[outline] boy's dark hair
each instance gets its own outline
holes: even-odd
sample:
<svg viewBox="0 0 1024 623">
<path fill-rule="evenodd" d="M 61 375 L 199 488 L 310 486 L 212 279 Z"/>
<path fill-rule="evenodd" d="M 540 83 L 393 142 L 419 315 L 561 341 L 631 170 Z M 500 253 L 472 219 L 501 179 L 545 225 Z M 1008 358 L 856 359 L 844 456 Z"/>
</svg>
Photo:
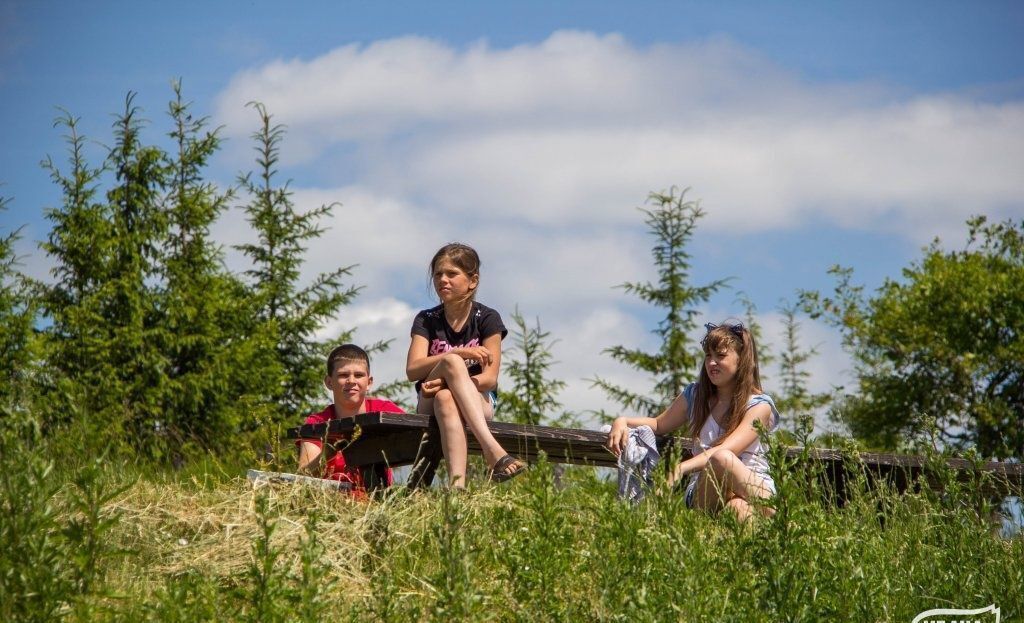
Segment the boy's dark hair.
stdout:
<svg viewBox="0 0 1024 623">
<path fill-rule="evenodd" d="M 327 375 L 331 377 L 337 364 L 344 362 L 364 362 L 369 373 L 370 365 L 368 353 L 364 349 L 354 344 L 348 343 L 337 346 L 333 349 L 328 356 L 326 361 Z"/>
</svg>

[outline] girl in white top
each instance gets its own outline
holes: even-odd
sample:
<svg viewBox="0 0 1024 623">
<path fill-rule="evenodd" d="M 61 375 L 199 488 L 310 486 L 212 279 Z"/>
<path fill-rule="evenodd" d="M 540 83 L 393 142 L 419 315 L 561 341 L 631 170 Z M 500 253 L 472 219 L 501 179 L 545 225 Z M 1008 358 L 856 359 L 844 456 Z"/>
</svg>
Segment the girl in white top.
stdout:
<svg viewBox="0 0 1024 623">
<path fill-rule="evenodd" d="M 765 514 L 773 513 L 767 506 L 754 504 L 751 500 L 770 497 L 775 490 L 756 422 L 766 431 L 773 431 L 778 427 L 779 414 L 770 398 L 761 390 L 755 343 L 752 334 L 741 324 L 709 325 L 701 343 L 706 357 L 697 382 L 687 387 L 666 410 L 655 417 L 617 417 L 609 433 L 608 448 L 618 456 L 625 449 L 631 427 L 648 426 L 658 435 L 666 435 L 684 426 L 694 443 L 694 455 L 680 462 L 669 475 L 667 484 L 672 487 L 684 477 L 690 476 L 686 497 L 688 506 L 713 512 L 728 508 L 743 522 L 751 517 L 755 508 Z"/>
</svg>

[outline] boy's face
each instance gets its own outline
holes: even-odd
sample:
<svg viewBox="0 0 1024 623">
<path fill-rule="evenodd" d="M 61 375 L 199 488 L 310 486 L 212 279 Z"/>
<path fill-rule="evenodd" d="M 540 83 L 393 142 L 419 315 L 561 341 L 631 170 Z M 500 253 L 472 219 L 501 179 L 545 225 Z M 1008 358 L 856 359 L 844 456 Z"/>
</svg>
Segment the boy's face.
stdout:
<svg viewBox="0 0 1024 623">
<path fill-rule="evenodd" d="M 332 392 L 335 405 L 350 408 L 358 408 L 363 404 L 368 390 L 372 383 L 372 378 L 365 363 L 360 361 L 341 361 L 336 364 L 333 374 L 325 378 L 325 384 Z"/>
</svg>

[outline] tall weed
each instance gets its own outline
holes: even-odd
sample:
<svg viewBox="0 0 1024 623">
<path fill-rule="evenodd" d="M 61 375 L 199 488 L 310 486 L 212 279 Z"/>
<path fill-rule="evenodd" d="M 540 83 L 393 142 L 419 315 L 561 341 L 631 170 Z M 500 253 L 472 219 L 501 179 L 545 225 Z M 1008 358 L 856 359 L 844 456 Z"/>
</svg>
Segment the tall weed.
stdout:
<svg viewBox="0 0 1024 623">
<path fill-rule="evenodd" d="M 68 558 L 67 544 L 61 533 L 63 515 L 58 496 L 62 485 L 54 476 L 54 463 L 39 448 L 41 436 L 35 422 L 5 413 L 0 423 L 0 514 L 3 518 L 0 522 L 0 621 L 51 621 L 60 619 L 75 590 L 76 578 Z"/>
<path fill-rule="evenodd" d="M 910 620 L 926 608 L 998 605 L 1007 621 L 1024 615 L 1024 538 L 1000 539 L 980 482 L 957 480 L 952 473 L 936 472 L 938 479 L 900 495 L 864 470 L 854 469 L 839 507 L 809 455 L 778 463 L 775 516 L 740 525 L 729 515 L 713 517 L 686 508 L 680 495 L 652 495 L 636 507 L 618 502 L 613 486 L 586 468 L 567 468 L 557 484 L 550 464 L 538 463 L 525 475 L 503 486 L 472 482 L 468 494 L 432 490 L 365 501 L 286 485 L 257 488 L 216 468 L 192 478 L 129 477 L 131 466 L 104 467 L 88 460 L 60 470 L 27 428 L 6 426 L 0 439 L 3 519 L 0 525 L 0 619 L 7 621 L 321 621 L 478 621 L 722 621 Z"/>
</svg>

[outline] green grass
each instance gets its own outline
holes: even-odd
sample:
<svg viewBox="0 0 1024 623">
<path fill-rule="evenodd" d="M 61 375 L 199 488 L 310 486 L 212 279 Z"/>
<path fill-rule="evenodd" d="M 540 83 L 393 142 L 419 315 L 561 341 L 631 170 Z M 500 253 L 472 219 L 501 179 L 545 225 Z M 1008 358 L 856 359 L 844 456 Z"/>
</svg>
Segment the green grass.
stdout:
<svg viewBox="0 0 1024 623">
<path fill-rule="evenodd" d="M 678 496 L 650 498 L 635 508 L 617 502 L 612 486 L 586 468 L 569 468 L 556 488 L 551 468 L 543 463 L 507 486 L 476 483 L 469 493 L 455 496 L 436 491 L 363 502 L 302 487 L 253 485 L 211 463 L 182 479 L 75 456 L 72 447 L 50 452 L 32 434 L 7 432 L 0 443 L 3 518 L 0 522 L 0 621 L 489 621 L 819 621 L 908 621 L 927 608 L 1000 606 L 1004 621 L 1020 620 L 1024 611 L 1024 538 L 1000 539 L 985 501 L 969 486 L 903 496 L 862 488 L 843 509 L 820 503 L 824 493 L 800 467 L 780 475 L 776 517 L 742 526 L 727 516 L 711 517 L 686 509 Z"/>
</svg>

